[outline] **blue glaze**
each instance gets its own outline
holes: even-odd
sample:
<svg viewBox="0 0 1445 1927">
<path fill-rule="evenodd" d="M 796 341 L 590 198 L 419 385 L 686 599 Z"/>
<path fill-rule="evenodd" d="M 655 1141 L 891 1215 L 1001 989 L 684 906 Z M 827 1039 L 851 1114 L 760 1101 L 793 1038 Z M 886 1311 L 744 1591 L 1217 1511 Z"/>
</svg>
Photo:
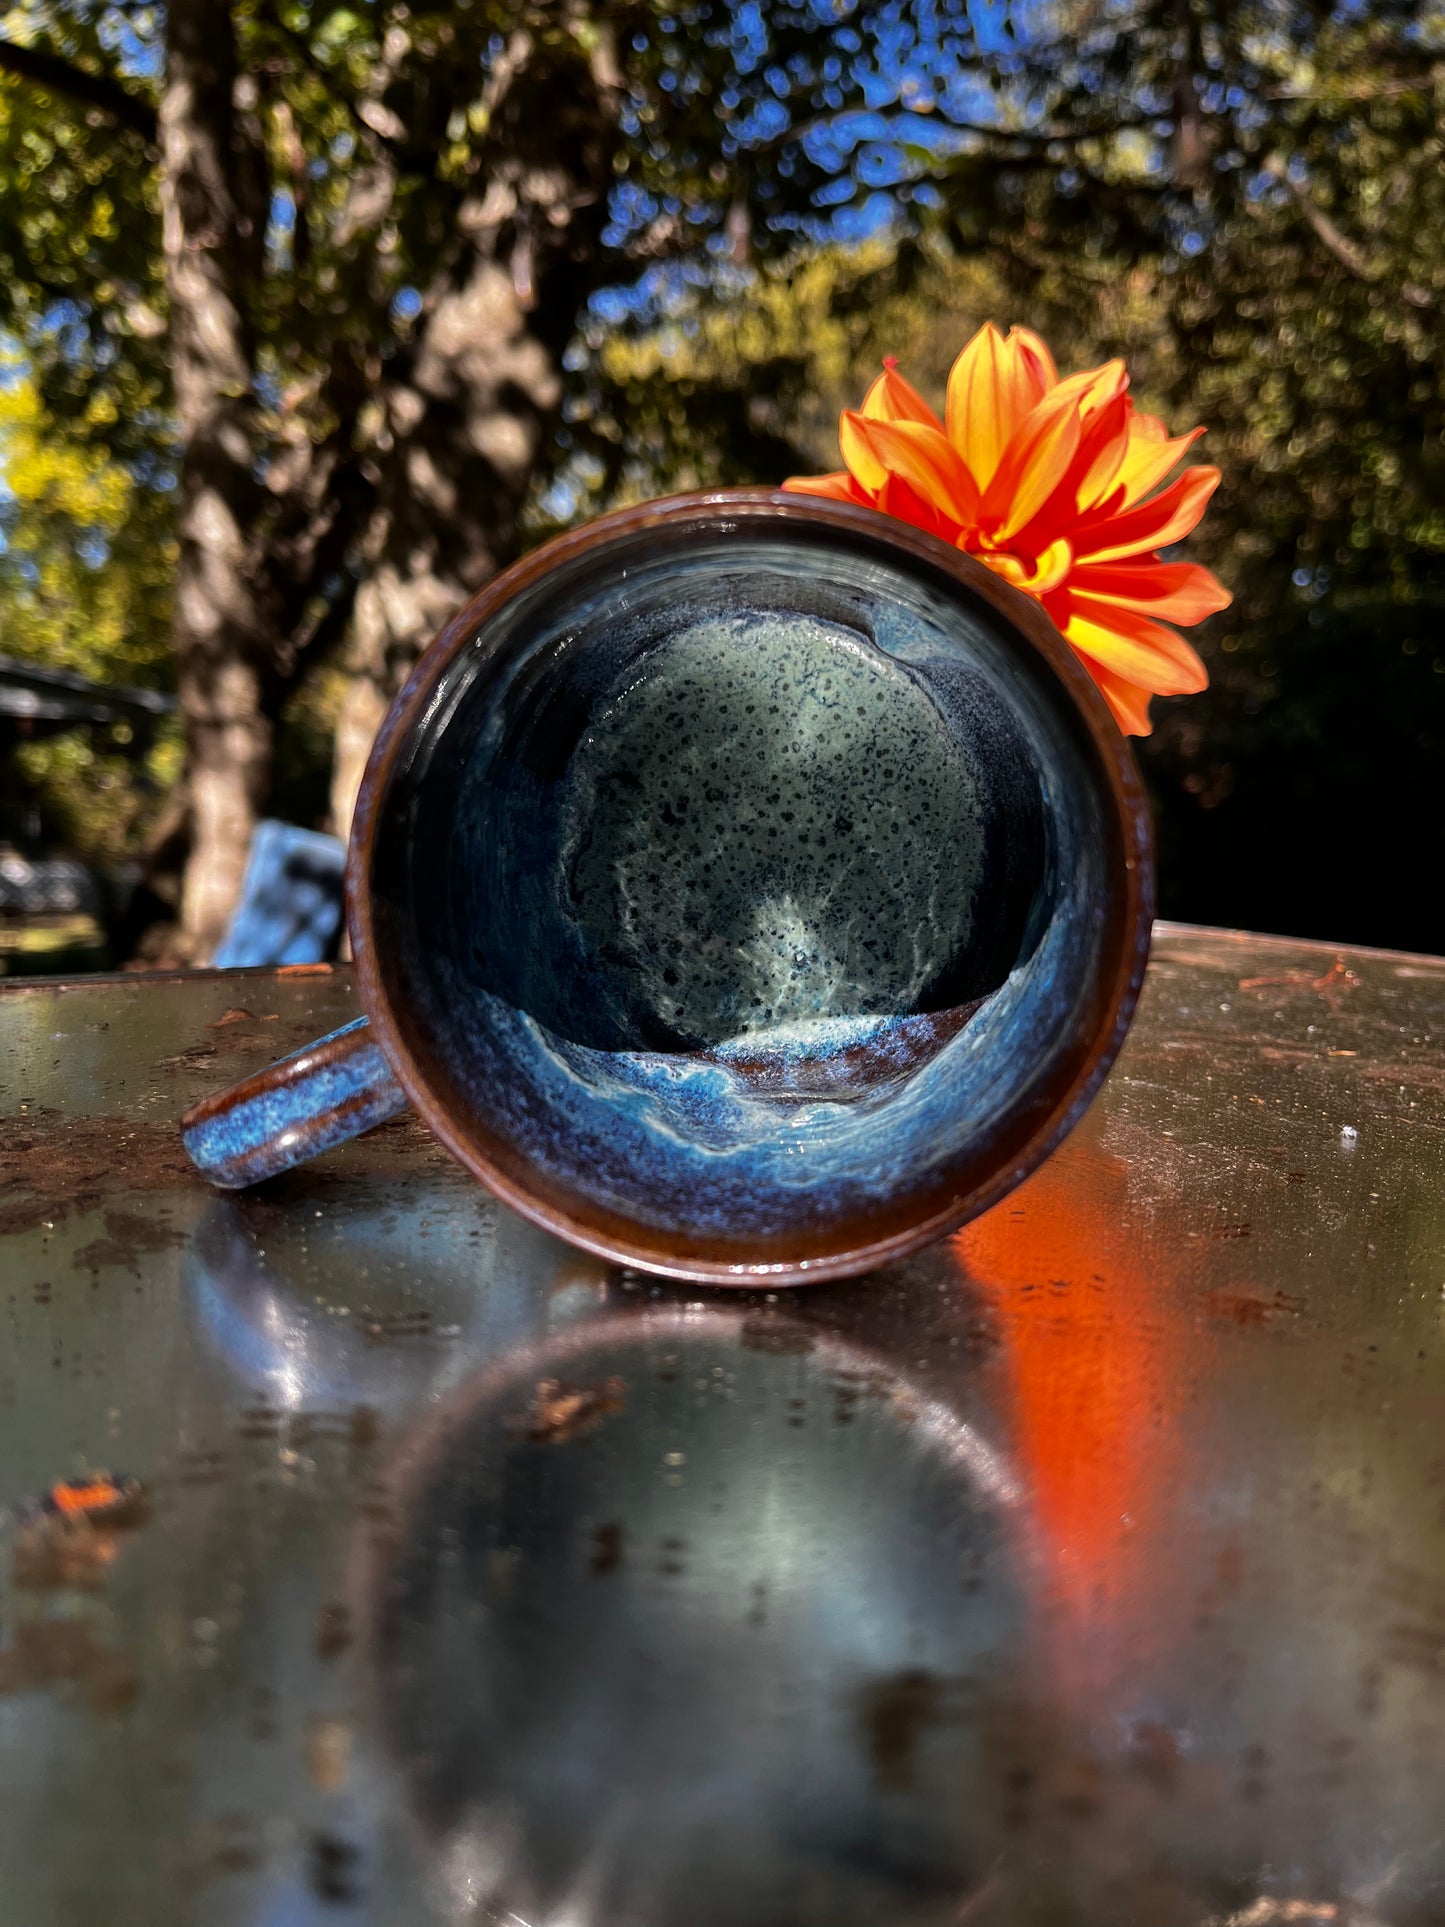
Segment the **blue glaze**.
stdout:
<svg viewBox="0 0 1445 1927">
<path fill-rule="evenodd" d="M 935 1193 L 981 1138 L 1026 1110 L 1071 1030 L 1103 949 L 1103 810 L 1066 701 L 1047 672 L 983 614 L 876 561 L 834 555 L 826 581 L 803 544 L 751 536 L 632 567 L 552 614 L 532 607 L 481 640 L 438 692 L 424 745 L 393 786 L 373 878 L 395 933 L 408 1036 L 455 1118 L 476 1114 L 547 1185 L 657 1231 L 714 1237 L 721 1252 L 805 1227 L 864 1222 L 875 1209 Z M 758 964 L 748 940 L 748 906 L 761 901 L 770 941 L 782 899 L 804 904 L 814 943 L 780 960 L 759 1028 L 750 1021 Z M 766 803 L 776 798 L 793 812 L 773 838 Z M 926 1048 L 931 1023 L 976 1004 Z M 829 676 L 847 701 L 824 700 Z"/>
<path fill-rule="evenodd" d="M 222 1188 L 240 1188 L 277 1174 L 382 1122 L 406 1108 L 406 1097 L 380 1050 L 370 1038 L 368 1019 L 361 1017 L 276 1064 L 268 1075 L 272 1081 L 258 1093 L 224 1105 L 217 1100 L 195 1108 L 183 1124 L 182 1137 L 188 1156 L 205 1177 Z M 316 1052 L 340 1039 L 352 1040 L 344 1053 L 312 1066 Z"/>
<path fill-rule="evenodd" d="M 346 845 L 334 837 L 270 819 L 258 823 L 252 841 L 238 904 L 212 962 L 219 969 L 318 962 L 334 954 L 341 921 Z"/>
<path fill-rule="evenodd" d="M 459 1012 L 458 1057 L 488 1077 L 493 1114 L 544 1170 L 579 1181 L 610 1208 L 663 1228 L 682 1219 L 689 1229 L 723 1235 L 772 1236 L 803 1223 L 866 1212 L 875 1201 L 925 1191 L 958 1152 L 1041 1072 L 1070 1012 L 1070 927 L 1056 918 L 1035 953 L 929 1063 L 878 1082 L 851 1099 L 785 1103 L 753 1089 L 729 1058 L 743 1054 L 740 1043 L 706 1056 L 643 1052 L 601 1052 L 564 1040 L 514 1008 L 485 995 Z M 908 1019 L 835 1020 L 821 1055 L 839 1051 L 864 1037 L 889 1039 Z M 800 1037 L 793 1048 L 816 1055 Z"/>
<path fill-rule="evenodd" d="M 1061 1056 L 1093 1042 L 1082 1019 L 1110 950 L 1108 828 L 1102 789 L 1071 701 L 1050 670 L 985 608 L 887 554 L 787 526 L 646 540 L 557 569 L 508 602 L 439 675 L 381 798 L 368 882 L 378 975 L 418 1077 L 462 1144 L 562 1217 L 590 1229 L 601 1216 L 734 1264 L 794 1246 L 858 1250 L 876 1239 L 874 1223 L 929 1217 L 991 1178 L 1041 1115 Z M 402 1092 L 377 1049 L 354 1024 L 355 1054 L 328 1066 L 278 1066 L 269 1089 L 190 1124 L 186 1147 L 215 1181 L 239 1186 L 330 1146 L 402 1108 Z"/>
</svg>

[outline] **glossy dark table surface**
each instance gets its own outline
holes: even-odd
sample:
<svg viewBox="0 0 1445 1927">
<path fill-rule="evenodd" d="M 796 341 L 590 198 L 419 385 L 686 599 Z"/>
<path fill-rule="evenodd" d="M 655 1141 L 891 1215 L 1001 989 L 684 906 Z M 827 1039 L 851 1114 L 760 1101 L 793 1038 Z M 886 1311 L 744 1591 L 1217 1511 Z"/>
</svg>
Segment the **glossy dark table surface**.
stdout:
<svg viewBox="0 0 1445 1927">
<path fill-rule="evenodd" d="M 8 1927 L 345 1927 L 496 1921 L 515 1927 L 1198 1927 L 1445 1922 L 1445 963 L 1163 927 L 1134 1033 L 1093 1113 L 1051 1163 L 993 1213 L 916 1260 L 856 1282 L 772 1298 L 669 1288 L 577 1255 L 493 1203 L 407 1120 L 245 1197 L 212 1195 L 184 1166 L 174 1125 L 185 1104 L 354 1014 L 343 970 L 0 987 L 0 1920 Z M 75 1526 L 29 1508 L 56 1482 L 102 1472 L 142 1482 L 120 1513 Z"/>
</svg>

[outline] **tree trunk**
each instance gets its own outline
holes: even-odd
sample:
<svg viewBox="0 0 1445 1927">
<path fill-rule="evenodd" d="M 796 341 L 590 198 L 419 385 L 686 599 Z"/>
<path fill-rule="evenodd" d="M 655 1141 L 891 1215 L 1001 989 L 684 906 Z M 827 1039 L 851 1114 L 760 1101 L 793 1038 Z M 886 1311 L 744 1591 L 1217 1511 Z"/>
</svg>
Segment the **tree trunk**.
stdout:
<svg viewBox="0 0 1445 1927">
<path fill-rule="evenodd" d="M 239 79 L 231 10 L 216 0 L 168 0 L 166 76 L 159 118 L 163 164 L 163 230 L 170 306 L 174 395 L 183 455 L 179 484 L 179 549 L 173 634 L 188 754 L 193 833 L 182 893 L 183 943 L 195 960 L 207 958 L 222 934 L 237 898 L 250 839 L 268 792 L 274 729 L 270 687 L 277 651 L 246 538 L 257 499 L 251 353 L 243 318 L 262 233 L 253 166 L 237 126 L 238 96 L 249 83 Z"/>
<path fill-rule="evenodd" d="M 380 495 L 377 561 L 357 593 L 350 664 L 353 678 L 338 725 L 332 795 L 332 824 L 346 835 L 369 748 L 385 710 L 420 651 L 460 604 L 495 572 L 513 549 L 517 519 L 561 393 L 560 370 L 547 348 L 532 335 L 510 276 L 495 260 L 478 259 L 465 285 L 443 297 L 430 319 L 410 383 L 392 390 L 388 415 L 400 458 L 390 464 Z"/>
<path fill-rule="evenodd" d="M 488 108 L 496 141 L 495 162 L 458 210 L 459 257 L 430 295 L 421 333 L 407 373 L 387 389 L 389 449 L 369 545 L 375 562 L 357 597 L 349 662 L 352 679 L 338 726 L 331 797 L 333 830 L 345 838 L 372 740 L 389 703 L 421 650 L 441 626 L 515 551 L 519 517 L 563 396 L 561 359 L 582 304 L 603 274 L 600 239 L 612 169 L 621 81 L 609 35 L 599 34 L 589 55 L 539 44 L 519 31 L 494 64 Z"/>
</svg>

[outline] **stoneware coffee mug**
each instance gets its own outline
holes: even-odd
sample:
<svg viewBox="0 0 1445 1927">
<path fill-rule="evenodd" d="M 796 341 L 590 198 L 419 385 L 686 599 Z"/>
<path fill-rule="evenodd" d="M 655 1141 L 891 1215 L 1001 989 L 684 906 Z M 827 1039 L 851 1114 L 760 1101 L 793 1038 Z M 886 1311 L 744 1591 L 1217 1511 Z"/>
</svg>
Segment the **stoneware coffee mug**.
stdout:
<svg viewBox="0 0 1445 1927">
<path fill-rule="evenodd" d="M 191 1159 L 217 1185 L 245 1186 L 342 1142 L 410 1104 L 458 1160 L 512 1206 L 583 1248 L 652 1272 L 719 1284 L 800 1281 L 860 1272 L 949 1231 L 1015 1187 L 1081 1116 L 1123 1041 L 1147 959 L 1154 879 L 1146 810 L 1133 758 L 1094 684 L 1037 604 L 941 541 L 868 509 L 790 494 L 718 491 L 617 511 L 532 553 L 474 598 L 431 644 L 382 725 L 360 793 L 347 864 L 348 923 L 365 1017 L 188 1112 L 182 1128 Z"/>
</svg>

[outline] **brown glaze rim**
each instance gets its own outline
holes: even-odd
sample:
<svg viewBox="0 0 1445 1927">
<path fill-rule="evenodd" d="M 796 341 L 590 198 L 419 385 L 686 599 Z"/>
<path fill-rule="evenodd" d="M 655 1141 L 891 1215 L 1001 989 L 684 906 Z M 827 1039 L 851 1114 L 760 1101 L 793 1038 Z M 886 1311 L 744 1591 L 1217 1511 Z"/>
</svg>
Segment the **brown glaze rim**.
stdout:
<svg viewBox="0 0 1445 1927">
<path fill-rule="evenodd" d="M 1040 605 L 974 559 L 934 537 L 873 509 L 782 491 L 719 490 L 681 495 L 618 510 L 546 543 L 489 583 L 448 622 L 423 655 L 381 725 L 359 791 L 346 868 L 348 926 L 361 1001 L 388 1061 L 417 1113 L 455 1158 L 519 1213 L 596 1256 L 659 1275 L 712 1285 L 821 1281 L 856 1274 L 896 1260 L 957 1228 L 1014 1189 L 1072 1129 L 1096 1093 L 1128 1030 L 1147 964 L 1154 897 L 1152 840 L 1146 798 L 1132 753 L 1097 687 Z M 532 1181 L 510 1147 L 484 1130 L 465 1130 L 403 1035 L 378 954 L 369 881 L 382 805 L 397 763 L 445 670 L 505 606 L 557 568 L 620 541 L 679 527 L 731 533 L 747 527 L 816 530 L 907 561 L 915 574 L 981 603 L 1042 658 L 1069 697 L 1103 783 L 1110 809 L 1111 901 L 1105 952 L 1089 1007 L 1075 1014 L 1072 1034 L 1086 1036 L 1082 1047 L 1063 1049 L 1046 1080 L 994 1141 L 975 1153 L 992 1167 L 932 1207 L 879 1204 L 874 1235 L 842 1243 L 813 1235 L 807 1242 L 757 1241 L 755 1258 L 712 1256 L 718 1240 L 667 1235 L 567 1192 Z"/>
<path fill-rule="evenodd" d="M 183 1132 L 231 1111 L 250 1100 L 289 1087 L 376 1044 L 377 1039 L 364 1033 L 343 1028 L 342 1033 L 320 1039 L 221 1090 L 204 1095 L 185 1111 L 180 1122 Z M 346 1105 L 336 1107 L 336 1115 L 344 1114 Z M 346 1020 L 347 1026 L 356 1022 L 355 1015 Z"/>
</svg>

